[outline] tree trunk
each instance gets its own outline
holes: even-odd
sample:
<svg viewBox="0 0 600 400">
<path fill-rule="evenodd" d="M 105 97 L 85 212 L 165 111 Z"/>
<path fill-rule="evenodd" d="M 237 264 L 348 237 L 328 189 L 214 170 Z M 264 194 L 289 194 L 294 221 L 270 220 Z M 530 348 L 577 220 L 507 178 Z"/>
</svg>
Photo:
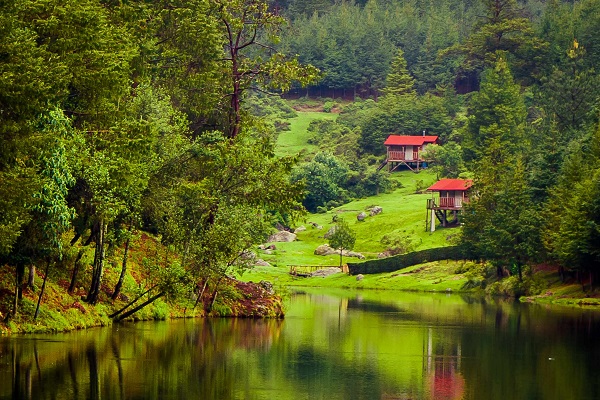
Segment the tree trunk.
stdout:
<svg viewBox="0 0 600 400">
<path fill-rule="evenodd" d="M 497 277 L 500 278 L 504 277 L 503 276 L 503 268 L 500 266 L 496 266 L 497 273 Z"/>
<path fill-rule="evenodd" d="M 133 314 L 159 298 L 165 295 L 165 292 L 160 292 L 143 303 L 129 311 L 121 315 L 117 318 L 114 319 L 118 322 L 122 320 Z"/>
<path fill-rule="evenodd" d="M 28 286 L 30 290 L 34 291 L 35 289 L 35 276 L 36 268 L 33 264 L 29 266 L 29 273 L 27 285 Z"/>
<path fill-rule="evenodd" d="M 17 265 L 15 269 L 15 292 L 13 305 L 12 316 L 16 316 L 18 312 L 18 308 L 19 300 L 22 299 L 22 282 L 24 270 L 24 265 Z M 8 315 L 7 318 L 8 321 Z"/>
<path fill-rule="evenodd" d="M 91 304 L 96 304 L 99 296 L 103 272 L 103 266 L 105 254 L 105 247 L 104 245 L 106 226 L 102 218 L 99 223 L 100 225 L 96 242 L 94 264 L 92 280 L 89 292 L 86 301 Z"/>
<path fill-rule="evenodd" d="M 116 300 L 120 293 L 126 273 L 127 269 L 127 265 L 128 255 L 130 243 L 130 237 L 128 237 L 125 246 L 123 259 L 122 264 L 122 268 L 119 279 L 115 287 L 112 297 L 113 300 Z M 128 233 L 131 233 L 131 225 Z"/>
<path fill-rule="evenodd" d="M 204 293 L 206 288 L 209 281 L 209 279 L 206 279 L 202 289 L 198 296 L 194 305 L 193 309 L 194 311 L 197 306 L 197 304 L 201 301 L 203 294 Z"/>
<path fill-rule="evenodd" d="M 216 298 L 218 294 L 218 288 L 222 277 L 218 279 L 216 283 L 215 288 L 211 297 L 211 301 L 207 310 L 205 311 L 208 313 L 211 311 L 216 300 Z"/>
<path fill-rule="evenodd" d="M 77 277 L 81 266 L 81 259 L 84 253 L 83 249 L 80 249 L 76 258 L 73 269 L 71 279 L 70 285 L 68 289 L 68 294 L 72 294 L 75 288 L 76 284 Z"/>
<path fill-rule="evenodd" d="M 144 292 L 119 310 L 110 315 L 109 314 L 109 318 L 113 318 L 115 317 L 124 311 L 136 302 L 141 298 L 152 290 L 158 286 L 156 285 L 155 285 Z"/>
<path fill-rule="evenodd" d="M 18 295 L 18 299 L 22 301 L 23 295 L 23 284 L 25 272 L 25 266 L 23 265 L 19 265 L 18 264 L 17 269 L 18 289 L 17 287 Z"/>
<path fill-rule="evenodd" d="M 45 274 L 41 290 L 39 295 L 35 313 L 34 316 L 34 321 L 36 320 L 39 313 L 39 309 L 43 295 L 44 293 L 47 280 L 49 274 L 50 260 L 47 260 Z"/>
<path fill-rule="evenodd" d="M 343 248 L 340 248 L 340 266 L 339 264 L 340 269 L 342 268 L 343 254 Z"/>
</svg>

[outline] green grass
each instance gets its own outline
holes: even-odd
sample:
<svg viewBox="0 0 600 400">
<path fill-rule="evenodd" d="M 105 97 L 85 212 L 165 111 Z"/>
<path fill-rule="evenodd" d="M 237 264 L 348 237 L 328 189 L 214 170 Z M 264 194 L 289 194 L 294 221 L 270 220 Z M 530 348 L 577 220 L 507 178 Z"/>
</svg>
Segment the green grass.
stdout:
<svg viewBox="0 0 600 400">
<path fill-rule="evenodd" d="M 356 200 L 323 214 L 309 214 L 302 220 L 297 222 L 296 227 L 304 225 L 308 230 L 298 233 L 297 241 L 289 243 L 275 243 L 277 249 L 271 254 L 259 251 L 259 257 L 276 266 L 303 265 L 320 266 L 339 265 L 339 255 L 316 256 L 313 251 L 320 245 L 328 242 L 323 236 L 333 224 L 334 217 L 345 219 L 356 234 L 356 240 L 354 251 L 362 253 L 368 259 L 375 258 L 387 248 L 380 242 L 384 235 L 392 233 L 410 237 L 414 245 L 414 250 L 419 250 L 450 245 L 447 238 L 457 233 L 457 229 L 440 229 L 433 233 L 425 231 L 426 200 L 431 194 L 416 194 L 417 186 L 428 187 L 436 181 L 436 176 L 430 171 L 424 170 L 418 173 L 407 171 L 390 173 L 392 178 L 402 186 L 393 192 Z M 318 112 L 298 112 L 299 116 L 290 120 L 291 130 L 280 134 L 275 151 L 280 155 L 296 154 L 302 150 L 311 155 L 319 150 L 317 146 L 307 144 L 309 134 L 305 131 L 312 120 L 321 119 L 335 119 L 337 114 Z M 383 207 L 383 213 L 359 222 L 356 217 L 361 212 L 374 205 Z M 314 228 L 310 222 L 323 226 L 321 230 Z M 357 261 L 355 257 L 344 261 Z M 381 173 L 389 173 L 382 169 Z"/>
<path fill-rule="evenodd" d="M 311 121 L 319 119 L 329 119 L 333 120 L 337 118 L 337 114 L 318 112 L 299 112 L 297 117 L 286 120 L 290 122 L 290 131 L 284 131 L 279 134 L 276 147 L 276 154 L 279 156 L 285 156 L 294 155 L 304 151 L 308 154 L 312 154 L 318 152 L 318 147 L 307 143 L 309 136 L 307 129 Z"/>
<path fill-rule="evenodd" d="M 297 277 L 289 274 L 289 268 L 281 267 L 255 267 L 242 276 L 241 280 L 257 282 L 264 280 L 270 281 L 279 289 L 291 286 L 302 287 L 310 287 L 356 289 L 402 290 L 417 291 L 436 291 L 447 292 L 474 291 L 462 289 L 467 280 L 464 274 L 455 273 L 458 267 L 462 265 L 464 261 L 444 261 L 440 262 L 432 262 L 407 268 L 397 272 L 367 275 L 361 280 L 357 280 L 357 277 L 341 273 L 334 274 L 326 277 Z"/>
<path fill-rule="evenodd" d="M 428 186 L 437 179 L 430 171 L 422 171 L 418 174 L 408 171 L 392 173 L 392 176 L 404 186 L 392 192 L 356 200 L 323 214 L 307 214 L 303 220 L 297 222 L 297 226 L 304 225 L 307 231 L 298 233 L 297 241 L 288 243 L 275 243 L 276 250 L 270 255 L 258 250 L 258 256 L 275 266 L 304 265 L 339 265 L 339 255 L 319 256 L 313 254 L 317 247 L 328 242 L 323 236 L 334 223 L 333 217 L 344 218 L 357 235 L 354 251 L 361 253 L 368 259 L 377 258 L 378 254 L 387 248 L 380 242 L 384 235 L 394 232 L 411 237 L 415 250 L 446 246 L 452 244 L 446 239 L 458 232 L 457 228 L 439 229 L 432 233 L 425 230 L 426 200 L 431 194 L 415 194 L 417 181 L 421 180 Z M 356 218 L 359 213 L 374 205 L 383 207 L 382 213 L 360 222 Z M 322 226 L 321 230 L 314 228 L 309 221 Z M 344 258 L 344 262 L 357 261 L 357 258 Z"/>
</svg>

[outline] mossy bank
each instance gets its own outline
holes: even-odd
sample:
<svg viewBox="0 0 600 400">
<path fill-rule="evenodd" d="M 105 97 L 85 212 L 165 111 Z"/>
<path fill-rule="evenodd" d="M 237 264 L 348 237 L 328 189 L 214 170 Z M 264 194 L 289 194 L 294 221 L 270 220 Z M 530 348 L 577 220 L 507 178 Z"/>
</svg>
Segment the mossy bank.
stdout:
<svg viewBox="0 0 600 400">
<path fill-rule="evenodd" d="M 256 282 L 264 280 L 271 281 L 279 291 L 289 287 L 301 287 L 408 291 L 462 293 L 478 296 L 500 296 L 518 299 L 521 301 L 568 306 L 600 308 L 600 291 L 583 286 L 574 276 L 563 281 L 559 277 L 557 268 L 542 264 L 532 269 L 527 269 L 521 282 L 516 274 L 499 279 L 495 274 L 495 267 L 469 261 L 449 261 L 430 262 L 409 267 L 398 271 L 377 274 L 351 275 L 340 272 L 325 276 L 316 276 L 308 277 L 291 275 L 289 267 L 256 267 L 242 276 L 242 280 Z"/>
</svg>

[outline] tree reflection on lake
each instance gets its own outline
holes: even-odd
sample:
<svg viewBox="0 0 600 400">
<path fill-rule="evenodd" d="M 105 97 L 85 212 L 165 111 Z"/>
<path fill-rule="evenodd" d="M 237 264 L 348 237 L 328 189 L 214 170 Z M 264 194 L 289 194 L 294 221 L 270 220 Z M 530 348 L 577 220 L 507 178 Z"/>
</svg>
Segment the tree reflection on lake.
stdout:
<svg viewBox="0 0 600 400">
<path fill-rule="evenodd" d="M 589 310 L 554 308 L 503 301 L 485 301 L 456 295 L 377 292 L 340 292 L 325 295 L 316 291 L 312 294 L 300 293 L 291 295 L 286 320 L 212 319 L 126 324 L 65 334 L 9 337 L 0 339 L 0 399 L 280 399 L 600 399 L 600 374 L 596 364 L 600 354 L 600 313 Z"/>
</svg>

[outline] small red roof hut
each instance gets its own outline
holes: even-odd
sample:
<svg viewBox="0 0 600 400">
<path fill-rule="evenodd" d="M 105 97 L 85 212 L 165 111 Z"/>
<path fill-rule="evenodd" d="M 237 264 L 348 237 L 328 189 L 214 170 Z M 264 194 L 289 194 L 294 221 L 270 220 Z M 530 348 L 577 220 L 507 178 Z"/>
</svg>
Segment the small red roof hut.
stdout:
<svg viewBox="0 0 600 400">
<path fill-rule="evenodd" d="M 435 230 L 435 220 L 434 215 L 441 222 L 444 227 L 450 225 L 458 225 L 459 221 L 458 217 L 458 213 L 462 208 L 464 202 L 468 202 L 468 192 L 473 184 L 472 180 L 458 179 L 441 179 L 426 190 L 432 193 L 432 198 L 427 200 L 427 209 L 431 211 L 431 223 L 430 228 L 432 232 Z M 448 210 L 453 214 L 453 220 L 448 220 Z M 429 211 L 427 214 L 427 225 L 429 228 Z M 439 193 L 439 197 L 436 198 L 436 193 Z"/>
<path fill-rule="evenodd" d="M 422 158 L 422 153 L 429 144 L 434 144 L 438 142 L 438 136 L 431 136 L 389 135 L 384 144 L 387 149 L 387 155 L 386 162 L 389 166 L 391 172 L 400 165 L 405 165 L 410 169 L 417 172 L 426 160 Z"/>
</svg>

